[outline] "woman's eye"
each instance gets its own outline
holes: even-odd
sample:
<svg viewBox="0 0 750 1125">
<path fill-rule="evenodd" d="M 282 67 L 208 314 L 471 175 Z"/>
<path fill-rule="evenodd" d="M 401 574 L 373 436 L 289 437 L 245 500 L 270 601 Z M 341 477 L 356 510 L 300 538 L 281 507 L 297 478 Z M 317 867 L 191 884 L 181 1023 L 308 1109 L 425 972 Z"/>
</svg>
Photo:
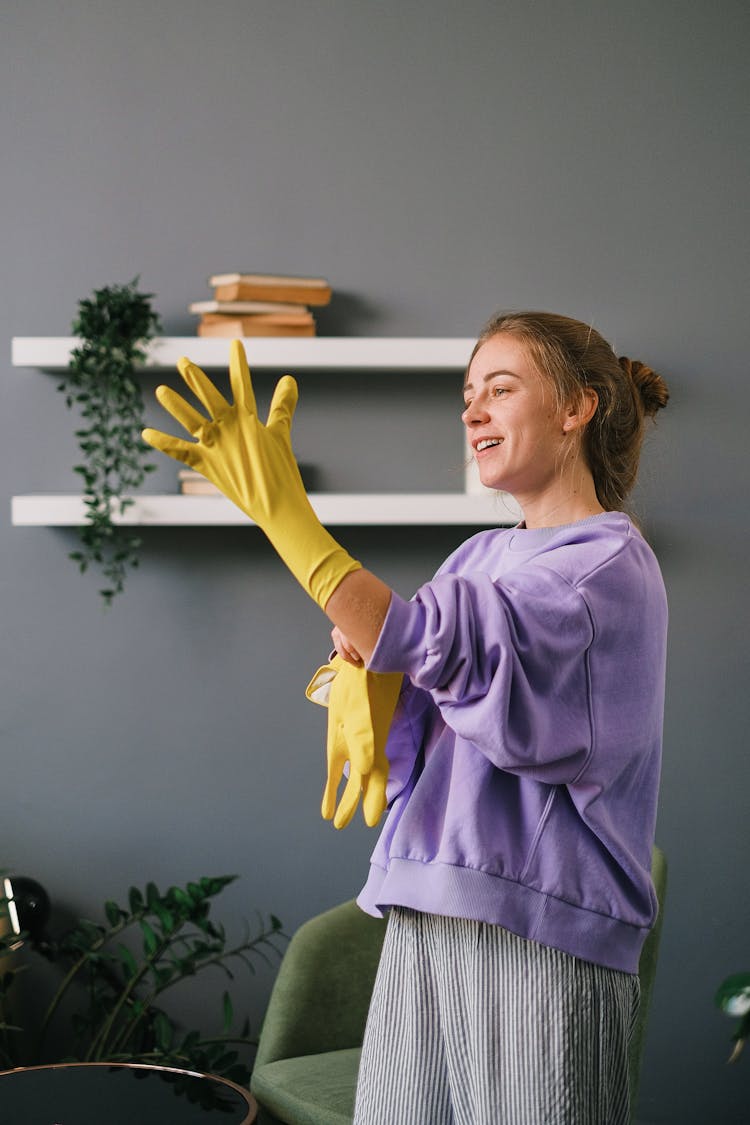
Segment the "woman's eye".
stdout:
<svg viewBox="0 0 750 1125">
<path fill-rule="evenodd" d="M 494 387 L 492 392 L 494 397 L 499 397 L 507 393 L 507 388 L 499 386 Z"/>
</svg>

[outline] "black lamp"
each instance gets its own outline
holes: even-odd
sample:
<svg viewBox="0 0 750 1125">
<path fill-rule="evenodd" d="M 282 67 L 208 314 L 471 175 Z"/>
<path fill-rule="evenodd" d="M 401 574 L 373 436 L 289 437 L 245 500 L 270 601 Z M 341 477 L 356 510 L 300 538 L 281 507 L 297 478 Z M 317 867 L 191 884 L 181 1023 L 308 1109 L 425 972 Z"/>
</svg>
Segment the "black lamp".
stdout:
<svg viewBox="0 0 750 1125">
<path fill-rule="evenodd" d="M 4 876 L 3 883 L 5 903 L 11 925 L 12 932 L 17 935 L 23 932 L 28 934 L 33 942 L 41 939 L 50 914 L 50 901 L 46 891 L 39 883 L 27 876 Z"/>
</svg>

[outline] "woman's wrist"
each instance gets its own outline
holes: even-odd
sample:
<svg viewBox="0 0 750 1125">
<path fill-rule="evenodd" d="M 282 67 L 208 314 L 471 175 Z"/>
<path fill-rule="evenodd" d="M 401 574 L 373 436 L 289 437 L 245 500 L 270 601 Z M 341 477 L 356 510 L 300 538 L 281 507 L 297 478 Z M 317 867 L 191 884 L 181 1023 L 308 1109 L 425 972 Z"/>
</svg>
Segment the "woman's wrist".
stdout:
<svg viewBox="0 0 750 1125">
<path fill-rule="evenodd" d="M 326 602 L 325 612 L 335 627 L 345 639 L 349 649 L 357 653 L 367 663 L 376 645 L 390 604 L 392 593 L 391 589 L 371 572 L 365 569 L 360 569 L 347 574 Z"/>
</svg>

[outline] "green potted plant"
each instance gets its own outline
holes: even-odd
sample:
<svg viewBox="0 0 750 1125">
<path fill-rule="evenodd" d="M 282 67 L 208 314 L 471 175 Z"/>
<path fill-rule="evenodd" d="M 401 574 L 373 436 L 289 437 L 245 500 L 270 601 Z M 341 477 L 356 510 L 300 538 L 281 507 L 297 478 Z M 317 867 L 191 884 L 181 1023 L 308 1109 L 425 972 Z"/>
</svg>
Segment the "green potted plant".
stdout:
<svg viewBox="0 0 750 1125">
<path fill-rule="evenodd" d="M 33 1032 L 27 1058 L 22 1054 L 20 1030 L 9 1016 L 14 1006 L 8 1002 L 17 972 L 31 968 L 7 959 L 10 949 L 18 949 L 19 935 L 0 935 L 0 960 L 5 956 L 4 970 L 0 976 L 0 1064 L 7 1067 L 54 1062 L 139 1062 L 199 1071 L 225 1077 L 246 1086 L 251 1070 L 240 1054 L 242 1048 L 254 1045 L 247 1020 L 234 1032 L 234 1006 L 227 986 L 216 1000 L 222 1028 L 220 1035 L 205 1035 L 198 1029 L 184 1031 L 162 1006 L 166 992 L 212 968 L 230 983 L 239 964 L 254 972 L 254 960 L 280 954 L 279 943 L 284 937 L 280 921 L 272 914 L 266 922 L 259 916 L 254 933 L 247 930 L 239 941 L 229 944 L 224 927 L 210 919 L 211 902 L 235 877 L 203 878 L 161 893 L 153 882 L 142 891 L 131 886 L 126 907 L 110 899 L 104 905 L 104 922 L 81 919 L 58 939 L 36 938 L 31 948 L 56 966 L 63 976 L 38 1027 Z M 50 1034 L 60 1022 L 66 1027 L 64 1058 L 55 1052 Z"/>
<path fill-rule="evenodd" d="M 99 591 L 107 607 L 123 589 L 127 568 L 137 566 L 141 539 L 115 521 L 133 502 L 131 496 L 154 466 L 147 461 L 150 450 L 140 437 L 144 425 L 142 392 L 135 371 L 145 361 L 145 346 L 160 328 L 159 318 L 151 306 L 152 294 L 139 293 L 137 277 L 129 283 L 95 290 L 91 298 L 81 300 L 71 329 L 79 339 L 58 389 L 64 393 L 67 407 L 78 406 L 84 423 L 75 433 L 83 460 L 73 468 L 82 477 L 86 522 L 79 530 L 81 547 L 70 555 L 83 573 L 93 565 L 98 566 L 107 584 Z"/>
</svg>

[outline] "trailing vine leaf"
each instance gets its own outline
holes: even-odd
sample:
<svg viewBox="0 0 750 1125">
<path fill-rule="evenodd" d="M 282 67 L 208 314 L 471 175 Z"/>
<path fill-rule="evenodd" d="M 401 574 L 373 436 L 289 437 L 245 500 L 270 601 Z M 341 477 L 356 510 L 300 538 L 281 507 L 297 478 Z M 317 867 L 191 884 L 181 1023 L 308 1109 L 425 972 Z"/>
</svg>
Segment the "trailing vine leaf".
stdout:
<svg viewBox="0 0 750 1125">
<path fill-rule="evenodd" d="M 92 297 L 81 301 L 71 330 L 80 339 L 58 388 L 65 396 L 66 406 L 79 408 L 83 424 L 75 433 L 83 461 L 73 469 L 82 479 L 86 522 L 79 530 L 81 547 L 69 555 L 83 573 L 93 566 L 98 567 L 107 584 L 99 592 L 107 606 L 123 589 L 127 569 L 138 565 L 141 539 L 116 521 L 134 503 L 130 494 L 139 488 L 147 474 L 156 468 L 146 460 L 151 451 L 140 437 L 144 425 L 142 393 L 135 372 L 145 359 L 145 345 L 160 329 L 160 322 L 150 303 L 153 295 L 137 292 L 138 277 L 126 285 L 114 285 L 94 291 Z"/>
</svg>

